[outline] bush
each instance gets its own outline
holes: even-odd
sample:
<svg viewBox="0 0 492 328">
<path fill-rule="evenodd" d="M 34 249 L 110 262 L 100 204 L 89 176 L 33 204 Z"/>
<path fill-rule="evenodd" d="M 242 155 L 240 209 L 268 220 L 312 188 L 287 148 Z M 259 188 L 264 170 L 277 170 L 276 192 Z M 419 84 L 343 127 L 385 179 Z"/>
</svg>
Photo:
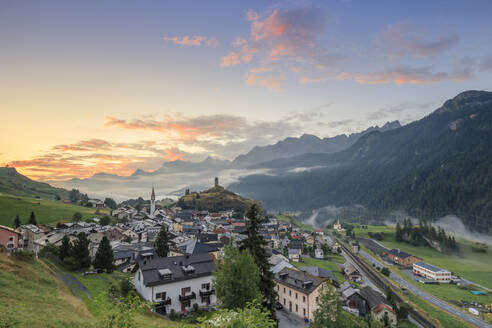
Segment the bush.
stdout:
<svg viewBox="0 0 492 328">
<path fill-rule="evenodd" d="M 122 295 L 126 297 L 131 290 L 133 290 L 133 286 L 129 279 L 128 278 L 124 278 L 126 279 L 121 280 L 119 284 L 120 290 L 122 294 Z"/>
<path fill-rule="evenodd" d="M 69 269 L 73 271 L 79 269 L 80 265 L 78 261 L 78 260 L 71 256 L 68 256 L 64 258 L 63 261 L 66 266 L 68 266 Z"/>
<path fill-rule="evenodd" d="M 178 319 L 178 315 L 174 309 L 171 309 L 170 313 L 169 314 L 169 318 L 170 320 L 174 320 Z"/>
<path fill-rule="evenodd" d="M 16 259 L 24 261 L 31 261 L 34 259 L 34 255 L 32 252 L 25 250 L 18 250 L 12 253 L 12 254 Z"/>
<path fill-rule="evenodd" d="M 194 303 L 192 307 L 193 312 L 197 313 L 199 311 L 199 307 L 197 303 Z"/>
<path fill-rule="evenodd" d="M 389 276 L 390 275 L 390 271 L 387 267 L 383 267 L 381 270 L 381 273 L 385 275 L 385 276 Z"/>
<path fill-rule="evenodd" d="M 39 253 L 39 256 L 42 257 L 58 257 L 59 251 L 58 247 L 56 245 L 49 243 L 43 247 Z"/>
</svg>

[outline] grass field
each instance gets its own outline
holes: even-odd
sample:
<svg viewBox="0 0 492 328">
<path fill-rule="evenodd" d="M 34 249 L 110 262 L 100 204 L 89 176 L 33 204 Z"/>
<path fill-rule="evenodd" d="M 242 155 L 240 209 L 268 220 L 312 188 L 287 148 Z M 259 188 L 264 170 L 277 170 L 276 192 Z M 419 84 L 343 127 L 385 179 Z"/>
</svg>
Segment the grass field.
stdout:
<svg viewBox="0 0 492 328">
<path fill-rule="evenodd" d="M 86 307 L 92 316 L 97 319 L 102 319 L 107 309 L 112 307 L 109 297 L 109 290 L 111 285 L 117 286 L 122 279 L 132 277 L 129 274 L 116 271 L 110 274 L 105 273 L 101 274 L 84 276 L 83 273 L 66 271 L 61 268 L 49 260 L 45 260 L 52 270 L 61 273 L 71 275 L 76 279 L 86 288 L 87 294 L 75 287 L 77 295 L 84 302 Z M 196 327 L 196 325 L 189 324 L 184 320 L 176 322 L 164 319 L 150 312 L 136 314 L 134 318 L 139 327 L 161 328 Z"/>
<path fill-rule="evenodd" d="M 293 224 L 295 226 L 303 230 L 312 231 L 310 232 L 314 231 L 313 227 L 309 225 L 304 223 L 289 216 L 284 214 L 279 214 L 275 217 L 277 217 L 278 221 L 283 222 L 289 222 Z"/>
<path fill-rule="evenodd" d="M 36 260 L 28 261 L 23 261 L 10 257 L 5 253 L 0 253 L 0 327 L 69 327 L 95 323 L 95 320 L 82 301 L 73 295 L 70 291 L 51 271 L 44 263 Z"/>
<path fill-rule="evenodd" d="M 316 266 L 322 269 L 328 270 L 332 271 L 333 275 L 337 280 L 340 284 L 346 280 L 344 276 L 340 272 L 340 270 L 335 262 L 341 263 L 345 263 L 345 259 L 341 256 L 338 257 L 333 260 L 336 262 L 330 261 L 322 260 L 311 258 L 303 257 L 303 262 L 291 262 L 295 267 L 310 266 Z"/>
<path fill-rule="evenodd" d="M 0 195 L 0 225 L 12 226 L 15 216 L 20 215 L 21 223 L 24 224 L 28 222 L 31 211 L 34 211 L 38 224 L 53 226 L 58 222 L 62 221 L 65 222 L 71 221 L 74 213 L 79 212 L 83 215 L 83 220 L 95 217 L 99 217 L 110 212 L 106 209 L 100 209 L 101 215 L 95 215 L 95 208 L 90 208 L 68 204 L 64 204 L 59 202 L 48 200 L 42 200 L 33 198 L 5 195 Z"/>
<path fill-rule="evenodd" d="M 461 238 L 457 238 L 461 250 L 459 255 L 449 255 L 443 254 L 429 247 L 420 246 L 416 247 L 406 243 L 399 243 L 395 241 L 395 229 L 392 227 L 379 227 L 369 226 L 368 229 L 355 229 L 356 236 L 361 237 L 368 237 L 368 232 L 384 232 L 385 238 L 380 243 L 389 248 L 398 248 L 401 250 L 417 256 L 421 258 L 426 262 L 453 272 L 453 273 L 471 281 L 492 289 L 492 251 L 490 250 L 486 253 L 478 253 L 472 252 L 471 247 L 474 242 Z"/>
<path fill-rule="evenodd" d="M 441 310 L 440 310 L 429 303 L 416 296 L 412 294 L 407 295 L 410 302 L 418 306 L 422 310 L 430 317 L 438 321 L 443 328 L 453 328 L 472 327 L 471 325 L 456 319 L 456 318 Z"/>
</svg>

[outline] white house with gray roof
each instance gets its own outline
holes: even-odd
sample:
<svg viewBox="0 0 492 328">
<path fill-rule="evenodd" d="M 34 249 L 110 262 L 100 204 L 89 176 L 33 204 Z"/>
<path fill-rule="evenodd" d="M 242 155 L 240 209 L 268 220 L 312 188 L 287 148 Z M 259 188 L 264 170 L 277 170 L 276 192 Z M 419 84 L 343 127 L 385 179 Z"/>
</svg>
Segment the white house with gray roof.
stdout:
<svg viewBox="0 0 492 328">
<path fill-rule="evenodd" d="M 198 304 L 200 308 L 214 306 L 218 303 L 214 291 L 212 288 L 212 273 L 216 270 L 216 266 L 211 256 L 206 253 L 181 256 L 161 258 L 139 261 L 139 267 L 134 278 L 134 284 L 137 291 L 146 301 L 157 302 L 156 311 L 162 314 L 169 314 L 172 308 L 177 312 L 185 312 L 190 311 L 194 304 Z"/>
</svg>

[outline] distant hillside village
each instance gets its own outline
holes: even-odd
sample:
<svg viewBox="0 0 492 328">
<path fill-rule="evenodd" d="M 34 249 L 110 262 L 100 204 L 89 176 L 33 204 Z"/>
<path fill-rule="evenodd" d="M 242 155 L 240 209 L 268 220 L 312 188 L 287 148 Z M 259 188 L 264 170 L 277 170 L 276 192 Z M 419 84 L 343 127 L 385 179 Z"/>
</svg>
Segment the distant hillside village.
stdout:
<svg viewBox="0 0 492 328">
<path fill-rule="evenodd" d="M 225 245 L 231 242 L 238 246 L 246 237 L 245 233 L 249 220 L 232 209 L 218 211 L 183 209 L 176 204 L 166 207 L 157 205 L 154 187 L 152 187 L 149 205 L 138 209 L 129 205 L 118 207 L 109 212 L 115 225 L 103 225 L 96 219 L 89 222 L 79 221 L 59 224 L 53 229 L 34 224 L 22 224 L 16 229 L 0 226 L 0 244 L 11 251 L 21 249 L 38 255 L 48 248 L 56 247 L 60 260 L 69 268 L 82 270 L 99 261 L 98 254 L 107 242 L 112 253 L 110 266 L 94 266 L 94 271 L 86 271 L 87 274 L 99 272 L 104 268 L 108 271 L 116 270 L 132 274 L 132 286 L 142 298 L 155 304 L 154 311 L 162 315 L 188 314 L 195 309 L 215 309 L 220 302 L 216 295 L 213 278 L 224 252 Z M 304 230 L 288 221 L 281 221 L 268 214 L 258 228 L 258 232 L 264 238 L 270 270 L 273 276 L 277 296 L 276 309 L 282 308 L 298 318 L 299 322 L 311 322 L 320 306 L 322 291 L 327 287 L 336 290 L 346 312 L 361 316 L 369 314 L 374 319 L 396 327 L 397 315 L 392 306 L 380 292 L 367 286 L 359 288 L 362 278 L 357 268 L 348 262 L 340 267 L 337 274 L 343 276 L 343 284 L 331 271 L 314 266 L 297 266 L 296 262 L 303 262 L 303 255 L 316 259 L 323 259 L 327 256 L 340 256 L 341 245 L 327 237 L 323 230 Z M 86 247 L 90 259 L 82 260 L 85 255 L 73 258 L 65 248 L 74 248 Z M 165 254 L 159 255 L 157 240 L 161 231 L 165 231 L 166 237 Z M 89 199 L 87 203 L 95 207 L 104 206 L 104 202 Z M 422 274 L 431 268 L 419 262 Z M 339 221 L 333 227 L 338 231 L 344 231 Z M 400 259 L 405 254 L 397 254 Z M 217 179 L 214 188 L 218 187 Z"/>
</svg>

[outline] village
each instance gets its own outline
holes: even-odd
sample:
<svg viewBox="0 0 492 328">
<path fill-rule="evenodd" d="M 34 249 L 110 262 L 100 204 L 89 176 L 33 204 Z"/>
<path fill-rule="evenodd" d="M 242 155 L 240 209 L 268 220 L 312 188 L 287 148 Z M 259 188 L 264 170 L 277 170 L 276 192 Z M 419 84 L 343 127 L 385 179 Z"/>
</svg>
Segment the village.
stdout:
<svg viewBox="0 0 492 328">
<path fill-rule="evenodd" d="M 41 225 L 25 224 L 16 228 L 0 226 L 0 243 L 10 251 L 22 250 L 34 253 L 37 257 L 48 246 L 62 247 L 64 240 L 68 238 L 71 244 L 76 243 L 81 233 L 85 235 L 92 264 L 102 240 L 108 240 L 113 253 L 112 264 L 115 270 L 130 274 L 133 287 L 142 299 L 155 303 L 153 311 L 163 316 L 187 316 L 198 310 L 215 310 L 220 303 L 213 288 L 213 275 L 222 256 L 225 245 L 232 241 L 236 245 L 243 241 L 247 223 L 246 217 L 238 218 L 233 209 L 217 212 L 183 209 L 176 205 L 165 207 L 156 206 L 155 189 L 151 187 L 150 206 L 139 209 L 128 205 L 111 210 L 110 215 L 117 222 L 113 225 L 100 225 L 99 219 L 60 223 L 53 230 Z M 337 276 L 343 275 L 343 283 L 334 276 L 333 272 L 316 266 L 302 265 L 305 257 L 322 260 L 329 254 L 340 255 L 342 251 L 338 243 L 332 243 L 322 230 L 304 230 L 289 222 L 281 221 L 271 215 L 260 226 L 260 233 L 266 242 L 266 250 L 269 255 L 270 270 L 274 275 L 275 287 L 278 297 L 275 307 L 287 326 L 312 322 L 319 303 L 320 295 L 325 288 L 336 288 L 344 309 L 355 316 L 365 316 L 369 314 L 376 320 L 389 322 L 391 326 L 397 326 L 397 315 L 383 293 L 369 283 L 354 264 L 348 261 L 339 265 Z M 162 257 L 157 254 L 155 247 L 156 237 L 162 230 L 166 232 L 168 240 L 168 253 Z M 86 270 L 84 274 L 96 274 L 103 270 Z M 104 207 L 103 202 L 94 202 L 94 206 Z M 218 186 L 217 178 L 214 186 Z"/>
</svg>

